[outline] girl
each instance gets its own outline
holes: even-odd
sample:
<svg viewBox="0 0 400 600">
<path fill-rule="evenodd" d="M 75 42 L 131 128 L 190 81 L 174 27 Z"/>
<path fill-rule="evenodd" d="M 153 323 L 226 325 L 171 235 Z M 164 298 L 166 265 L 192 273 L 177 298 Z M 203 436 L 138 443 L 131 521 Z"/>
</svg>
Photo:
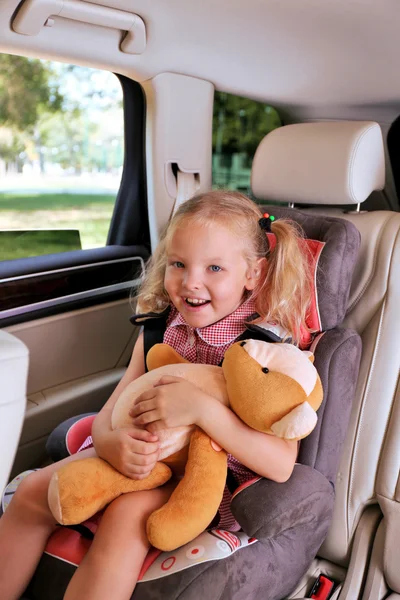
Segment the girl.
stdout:
<svg viewBox="0 0 400 600">
<path fill-rule="evenodd" d="M 163 339 L 190 361 L 219 365 L 226 350 L 246 329 L 246 322 L 267 317 L 282 328 L 298 343 L 309 305 L 307 259 L 299 249 L 299 232 L 287 221 L 274 221 L 271 226 L 276 243 L 270 252 L 266 234 L 259 225 L 261 214 L 256 204 L 241 194 L 228 191 L 214 191 L 195 197 L 181 206 L 172 219 L 152 259 L 138 297 L 138 306 L 146 312 L 160 314 L 169 311 Z M 196 424 L 229 453 L 229 464 L 240 483 L 240 475 L 255 474 L 280 482 L 286 481 L 291 476 L 297 453 L 297 444 L 252 430 L 226 407 L 191 384 L 178 378 L 164 378 L 151 390 L 144 393 L 132 414 L 132 428 L 112 431 L 110 417 L 114 403 L 126 385 L 145 372 L 143 335 L 139 335 L 128 369 L 112 395 L 94 421 L 92 433 L 94 447 L 66 459 L 62 463 L 97 454 L 127 476 L 135 479 L 147 477 L 158 459 L 157 432 L 159 428 Z M 90 550 L 72 578 L 65 595 L 65 600 L 129 599 L 148 549 L 145 526 L 148 515 L 168 500 L 175 484 L 171 483 L 156 490 L 123 495 L 112 502 L 105 511 Z M 49 480 L 58 463 L 31 474 L 21 484 L 0 523 L 0 599 L 17 600 L 29 582 L 49 537 L 56 525 L 48 507 L 47 494 Z"/>
</svg>

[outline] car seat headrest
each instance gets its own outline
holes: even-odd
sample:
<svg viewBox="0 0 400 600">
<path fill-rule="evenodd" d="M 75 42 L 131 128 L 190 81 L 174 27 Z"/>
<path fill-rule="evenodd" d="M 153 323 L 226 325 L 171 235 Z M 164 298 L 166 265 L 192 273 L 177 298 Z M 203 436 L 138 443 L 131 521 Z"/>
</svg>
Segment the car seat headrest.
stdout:
<svg viewBox="0 0 400 600">
<path fill-rule="evenodd" d="M 335 205 L 358 204 L 366 200 L 373 191 L 383 189 L 385 182 L 385 158 L 381 128 L 376 122 L 363 122 L 345 121 L 343 122 L 324 122 L 293 124 L 276 129 L 263 138 L 259 145 L 253 160 L 251 184 L 254 195 L 260 200 L 286 203 Z"/>
</svg>

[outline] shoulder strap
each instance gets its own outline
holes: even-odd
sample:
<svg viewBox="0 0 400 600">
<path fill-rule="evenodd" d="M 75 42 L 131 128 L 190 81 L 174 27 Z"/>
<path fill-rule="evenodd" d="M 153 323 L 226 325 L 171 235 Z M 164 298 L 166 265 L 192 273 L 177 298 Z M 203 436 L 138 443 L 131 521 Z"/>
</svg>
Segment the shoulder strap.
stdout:
<svg viewBox="0 0 400 600">
<path fill-rule="evenodd" d="M 246 328 L 246 330 L 235 339 L 235 343 L 239 341 L 249 340 L 250 339 L 263 341 L 273 343 L 282 342 L 282 338 L 281 338 L 272 331 L 259 327 L 249 324 Z M 219 365 L 222 366 L 223 358 Z"/>
<path fill-rule="evenodd" d="M 169 308 L 160 314 L 151 313 L 144 315 L 135 315 L 130 318 L 130 320 L 134 325 L 143 326 L 144 353 L 145 367 L 147 373 L 146 358 L 151 347 L 158 343 L 162 343 L 170 310 Z"/>
<path fill-rule="evenodd" d="M 148 352 L 153 345 L 163 342 L 163 338 L 166 327 L 167 317 L 163 317 L 165 318 L 150 319 L 143 324 L 144 346 L 144 353 L 145 363 Z"/>
<path fill-rule="evenodd" d="M 265 327 L 261 327 L 257 325 L 253 324 L 248 324 L 245 331 L 234 341 L 240 341 L 244 340 L 249 339 L 259 340 L 273 343 L 274 342 L 282 342 L 282 338 L 273 327 L 269 328 Z"/>
</svg>

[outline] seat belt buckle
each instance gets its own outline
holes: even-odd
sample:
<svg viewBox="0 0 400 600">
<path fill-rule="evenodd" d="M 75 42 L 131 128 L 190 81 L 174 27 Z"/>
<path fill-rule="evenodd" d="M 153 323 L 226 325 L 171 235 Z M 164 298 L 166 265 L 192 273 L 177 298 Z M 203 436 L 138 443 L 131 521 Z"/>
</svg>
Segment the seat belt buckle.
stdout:
<svg viewBox="0 0 400 600">
<path fill-rule="evenodd" d="M 310 598 L 314 600 L 328 600 L 332 593 L 335 585 L 335 582 L 327 576 L 320 574 L 316 580 L 311 590 L 310 594 Z"/>
</svg>

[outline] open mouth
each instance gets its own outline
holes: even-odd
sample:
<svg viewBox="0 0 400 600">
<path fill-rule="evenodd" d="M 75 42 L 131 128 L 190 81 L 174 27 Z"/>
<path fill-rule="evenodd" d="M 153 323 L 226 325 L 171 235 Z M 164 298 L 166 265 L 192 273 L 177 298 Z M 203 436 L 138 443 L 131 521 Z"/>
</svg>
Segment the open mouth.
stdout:
<svg viewBox="0 0 400 600">
<path fill-rule="evenodd" d="M 193 307 L 200 308 L 198 307 L 204 306 L 210 303 L 210 300 L 206 300 L 194 298 L 184 298 L 184 301 L 188 306 Z"/>
</svg>

